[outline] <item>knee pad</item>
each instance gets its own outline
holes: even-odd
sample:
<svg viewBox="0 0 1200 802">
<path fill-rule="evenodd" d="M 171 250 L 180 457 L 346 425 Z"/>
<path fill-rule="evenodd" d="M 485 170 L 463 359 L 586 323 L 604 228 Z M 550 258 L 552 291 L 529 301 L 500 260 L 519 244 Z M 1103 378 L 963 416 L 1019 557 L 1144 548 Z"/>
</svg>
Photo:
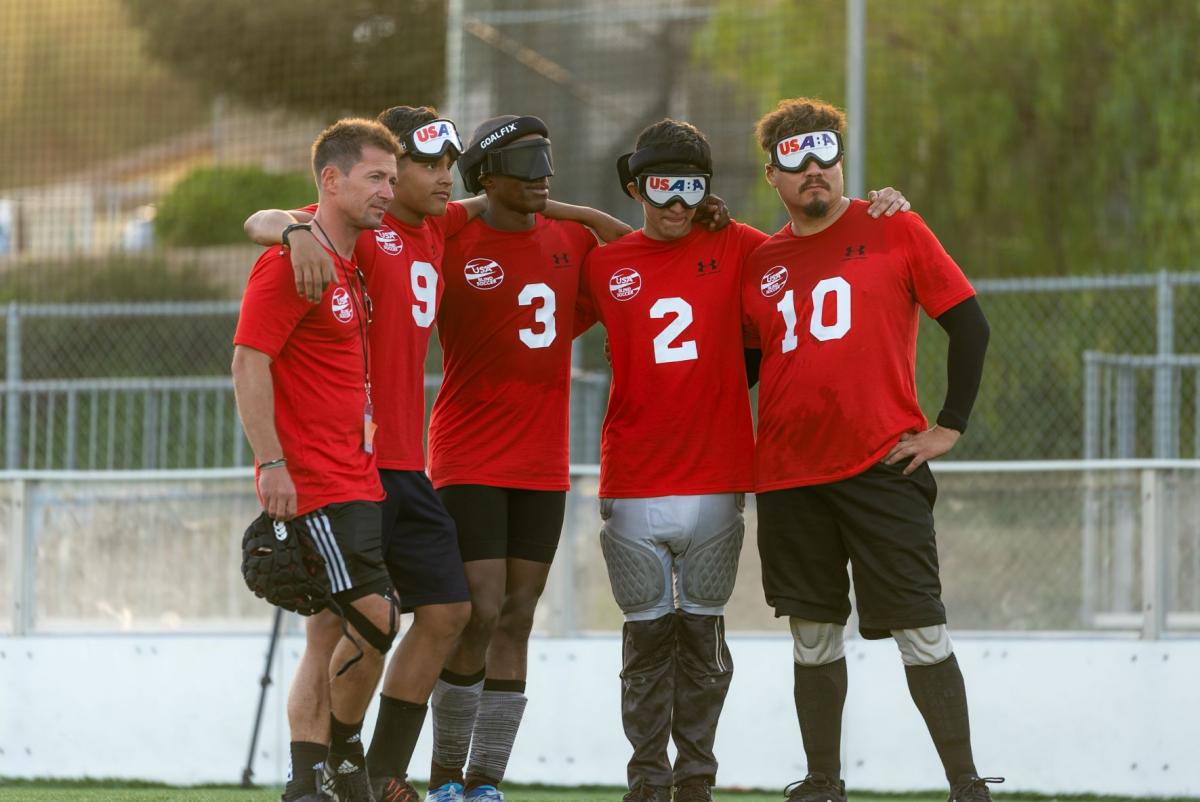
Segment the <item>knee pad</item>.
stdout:
<svg viewBox="0 0 1200 802">
<path fill-rule="evenodd" d="M 843 658 L 845 653 L 845 627 L 840 624 L 816 622 L 796 617 L 789 617 L 789 623 L 794 642 L 794 662 L 802 666 L 815 667 L 831 663 Z"/>
<path fill-rule="evenodd" d="M 727 603 L 734 589 L 745 527 L 740 515 L 737 520 L 724 531 L 688 550 L 679 560 L 679 564 L 684 594 L 689 601 L 705 607 L 721 607 Z"/>
<path fill-rule="evenodd" d="M 899 647 L 903 663 L 907 666 L 927 666 L 943 662 L 953 654 L 953 646 L 945 623 L 918 628 L 890 630 Z"/>
<path fill-rule="evenodd" d="M 342 606 L 343 618 L 352 625 L 367 643 L 381 655 L 386 655 L 390 649 L 399 630 L 398 609 L 398 604 L 393 594 L 390 592 L 382 594 L 389 604 L 388 627 L 386 632 L 377 627 L 370 619 L 356 608 L 351 602 Z"/>
<path fill-rule="evenodd" d="M 664 596 L 666 589 L 662 564 L 657 554 L 645 547 L 617 537 L 606 526 L 601 529 L 600 537 L 602 549 L 615 601 L 624 613 L 636 613 L 652 609 Z"/>
</svg>

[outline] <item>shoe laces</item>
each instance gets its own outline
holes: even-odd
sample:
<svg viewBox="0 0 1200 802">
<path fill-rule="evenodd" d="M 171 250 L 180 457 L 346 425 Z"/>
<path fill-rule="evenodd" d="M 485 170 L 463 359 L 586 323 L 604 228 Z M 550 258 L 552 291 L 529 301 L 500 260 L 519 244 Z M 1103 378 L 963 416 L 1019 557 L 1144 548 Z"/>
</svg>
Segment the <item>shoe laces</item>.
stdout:
<svg viewBox="0 0 1200 802">
<path fill-rule="evenodd" d="M 397 777 L 386 777 L 382 783 L 376 794 L 377 802 L 420 802 L 419 794 L 413 786 L 405 780 Z"/>
<path fill-rule="evenodd" d="M 815 799 L 818 794 L 832 794 L 839 797 L 842 793 L 840 784 L 821 773 L 811 773 L 802 780 L 792 783 L 785 788 L 784 792 L 790 802 L 804 802 L 810 799 Z M 835 799 L 832 795 L 826 799 Z"/>
<path fill-rule="evenodd" d="M 703 783 L 690 783 L 684 785 L 678 786 L 675 793 L 674 802 L 711 802 L 712 798 L 710 790 L 708 785 Z"/>
<path fill-rule="evenodd" d="M 660 802 L 660 799 L 665 799 L 669 798 L 669 789 L 662 786 L 655 786 L 643 783 L 639 783 L 624 796 L 622 802 Z"/>
<path fill-rule="evenodd" d="M 426 798 L 426 802 L 460 802 L 463 798 L 463 787 L 461 783 L 453 782 L 448 782 L 430 790 Z"/>
<path fill-rule="evenodd" d="M 339 802 L 371 802 L 374 798 L 371 790 L 369 777 L 365 768 L 358 768 L 352 771 L 331 771 L 327 768 L 322 790 Z"/>
<path fill-rule="evenodd" d="M 992 802 L 992 798 L 986 784 L 1000 784 L 1006 780 L 1002 777 L 989 777 L 968 776 L 960 778 L 952 787 L 950 802 Z"/>
</svg>

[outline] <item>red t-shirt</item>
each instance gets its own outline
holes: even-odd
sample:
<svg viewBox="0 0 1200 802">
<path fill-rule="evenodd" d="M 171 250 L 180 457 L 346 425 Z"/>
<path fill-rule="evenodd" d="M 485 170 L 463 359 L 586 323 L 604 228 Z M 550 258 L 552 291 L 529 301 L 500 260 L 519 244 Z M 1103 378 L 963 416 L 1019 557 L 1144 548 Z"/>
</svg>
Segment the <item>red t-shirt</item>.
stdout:
<svg viewBox="0 0 1200 802">
<path fill-rule="evenodd" d="M 373 456 L 364 450 L 363 431 L 366 396 L 364 384 L 364 345 L 367 327 L 352 260 L 337 284 L 328 287 L 319 303 L 313 305 L 297 295 L 289 255 L 274 246 L 263 253 L 251 270 L 233 343 L 262 352 L 270 357 L 274 392 L 274 422 L 297 494 L 297 514 L 303 514 L 331 503 L 359 500 L 377 501 L 384 497 Z"/>
<path fill-rule="evenodd" d="M 602 436 L 600 496 L 607 497 L 648 497 L 745 491 L 751 487 L 753 435 L 742 344 L 738 291 L 743 261 L 767 236 L 753 228 L 736 222 L 715 233 L 698 226 L 678 241 L 657 241 L 637 231 L 592 253 L 585 266 L 581 295 L 581 324 L 597 318 L 606 327 L 610 344 L 613 376 Z"/>
<path fill-rule="evenodd" d="M 866 215 L 867 203 L 856 199 L 832 226 L 812 236 L 795 236 L 787 224 L 751 256 L 746 265 L 741 291 L 747 346 L 762 348 L 755 486 L 757 491 L 826 483 L 857 475 L 882 458 L 906 431 L 924 431 L 928 424 L 916 400 L 915 357 L 920 308 L 934 318 L 975 294 L 971 285 L 918 215 L 911 213 L 875 220 Z"/>
<path fill-rule="evenodd" d="M 432 410 L 429 429 L 430 476 L 435 488 L 456 484 L 475 484 L 541 490 L 569 489 L 569 407 L 571 351 L 580 269 L 585 257 L 597 244 L 590 230 L 580 224 L 536 216 L 534 228 L 520 232 L 499 231 L 477 218 L 447 242 L 443 268 L 446 295 L 437 322 L 443 353 L 443 381 Z"/>
<path fill-rule="evenodd" d="M 386 213 L 380 229 L 362 233 L 355 252 L 364 273 L 374 309 L 371 333 L 373 403 L 378 430 L 376 441 L 379 468 L 395 470 L 425 470 L 426 463 L 423 445 L 425 408 L 424 369 L 430 334 L 444 291 L 441 270 L 445 236 L 461 229 L 468 217 L 460 203 L 449 203 L 445 216 L 425 218 L 421 226 L 411 226 Z"/>
</svg>

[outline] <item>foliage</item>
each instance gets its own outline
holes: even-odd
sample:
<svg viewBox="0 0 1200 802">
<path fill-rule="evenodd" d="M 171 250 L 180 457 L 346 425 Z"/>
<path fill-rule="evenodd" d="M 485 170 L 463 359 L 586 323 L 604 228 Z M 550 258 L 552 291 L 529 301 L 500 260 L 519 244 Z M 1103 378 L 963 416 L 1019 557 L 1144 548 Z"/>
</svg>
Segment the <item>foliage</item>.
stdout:
<svg viewBox="0 0 1200 802">
<path fill-rule="evenodd" d="M 1200 243 L 1200 131 L 1193 122 L 1200 103 L 1200 62 L 1193 53 L 1200 36 L 1200 2 L 1185 0 L 1137 3 L 1126 0 L 909 0 L 903 3 L 867 2 L 866 155 L 849 153 L 847 159 L 865 158 L 866 185 L 901 187 L 950 251 L 973 276 L 1085 274 L 1189 268 Z M 741 2 L 720 0 L 715 16 L 696 41 L 694 56 L 767 111 L 781 98 L 808 94 L 844 105 L 845 2 L 837 0 Z M 776 219 L 778 200 L 765 185 L 758 193 L 755 219 Z"/>
<path fill-rule="evenodd" d="M 0 5 L 0 131 L 0 187 L 27 186 L 62 177 L 85 166 L 185 130 L 201 122 L 208 111 L 198 93 L 143 54 L 144 36 L 130 24 L 120 0 L 90 0 L 86 3 L 43 2 L 39 0 L 4 0 Z"/>
<path fill-rule="evenodd" d="M 311 176 L 303 174 L 270 174 L 255 166 L 199 167 L 172 188 L 160 203 L 155 220 L 155 232 L 160 243 L 167 246 L 195 246 L 244 243 L 243 221 L 255 211 L 266 208 L 297 208 L 313 202 L 316 192 Z"/>
<path fill-rule="evenodd" d="M 280 108 L 332 118 L 349 113 L 372 116 L 382 109 L 400 103 L 420 105 L 441 99 L 444 78 L 445 0 L 411 0 L 402 4 L 383 0 L 353 0 L 336 4 L 320 0 L 173 0 L 123 0 L 140 27 L 149 34 L 148 49 L 160 61 L 210 94 L 227 94 L 255 106 Z"/>
</svg>

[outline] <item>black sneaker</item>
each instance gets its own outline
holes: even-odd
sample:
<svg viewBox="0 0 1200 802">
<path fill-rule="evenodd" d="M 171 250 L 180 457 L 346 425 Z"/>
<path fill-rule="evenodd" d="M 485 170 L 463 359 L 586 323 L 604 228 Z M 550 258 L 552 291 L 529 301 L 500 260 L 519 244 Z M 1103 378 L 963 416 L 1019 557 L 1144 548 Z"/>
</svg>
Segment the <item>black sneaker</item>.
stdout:
<svg viewBox="0 0 1200 802">
<path fill-rule="evenodd" d="M 689 782 L 675 788 L 674 797 L 674 802 L 713 802 L 711 786 L 704 782 Z"/>
<path fill-rule="evenodd" d="M 788 802 L 847 802 L 844 781 L 832 780 L 822 773 L 815 772 L 809 774 L 804 780 L 793 783 L 784 790 Z"/>
<path fill-rule="evenodd" d="M 622 802 L 671 802 L 671 790 L 669 786 L 658 786 L 640 782 L 623 797 Z"/>
<path fill-rule="evenodd" d="M 404 778 L 384 776 L 377 778 L 373 778 L 371 784 L 376 802 L 420 802 L 421 797 L 418 791 Z"/>
<path fill-rule="evenodd" d="M 333 802 L 376 802 L 365 765 L 359 765 L 347 758 L 336 758 L 331 755 L 324 765 L 321 782 L 321 791 L 329 796 Z"/>
<path fill-rule="evenodd" d="M 985 778 L 974 775 L 963 775 L 953 783 L 948 802 L 992 802 L 992 797 L 987 787 L 987 783 L 999 784 L 1005 782 L 1003 777 L 991 777 Z"/>
</svg>

